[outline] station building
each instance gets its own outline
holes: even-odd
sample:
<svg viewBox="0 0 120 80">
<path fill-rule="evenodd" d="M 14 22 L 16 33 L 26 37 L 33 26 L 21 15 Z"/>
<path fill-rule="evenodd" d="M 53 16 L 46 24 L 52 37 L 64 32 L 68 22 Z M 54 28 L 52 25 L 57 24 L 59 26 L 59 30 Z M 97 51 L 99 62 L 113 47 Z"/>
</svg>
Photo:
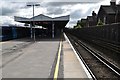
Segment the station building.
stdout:
<svg viewBox="0 0 120 80">
<path fill-rule="evenodd" d="M 53 38 L 59 36 L 57 35 L 61 35 L 60 34 L 63 30 L 68 22 L 69 22 L 69 18 L 70 16 L 69 15 L 65 16 L 57 17 L 53 18 L 46 16 L 42 14 L 39 15 L 35 16 L 31 18 L 20 17 L 16 16 L 14 18 L 15 21 L 23 23 L 30 24 L 30 26 L 32 30 L 33 29 L 35 28 L 34 25 L 35 25 L 44 27 L 42 28 L 47 30 L 45 30 L 47 35 L 48 36 Z M 33 34 L 33 31 L 31 30 L 31 38 Z"/>
</svg>

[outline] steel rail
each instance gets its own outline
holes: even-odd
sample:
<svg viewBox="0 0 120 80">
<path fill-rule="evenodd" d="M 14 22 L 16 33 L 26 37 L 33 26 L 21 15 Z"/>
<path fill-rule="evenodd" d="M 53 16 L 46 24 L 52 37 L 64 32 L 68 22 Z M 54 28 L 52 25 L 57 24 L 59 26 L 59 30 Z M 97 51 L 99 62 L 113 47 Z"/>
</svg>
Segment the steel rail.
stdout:
<svg viewBox="0 0 120 80">
<path fill-rule="evenodd" d="M 97 80 L 97 78 L 96 77 L 88 66 L 84 59 L 82 57 L 79 53 L 80 53 L 78 49 L 74 47 L 74 48 L 76 51 L 79 57 L 82 61 L 85 66 L 90 74 L 93 80 Z M 71 39 L 69 39 L 70 41 L 71 43 Z M 69 38 L 69 37 L 68 36 L 68 38 Z M 73 45 L 73 44 L 72 43 L 72 45 Z"/>
<path fill-rule="evenodd" d="M 97 52 L 96 52 L 90 48 L 82 42 L 80 40 L 76 39 L 74 38 L 76 37 L 72 38 L 74 37 L 71 38 L 74 39 L 74 41 L 80 45 L 86 50 L 99 60 L 101 62 L 114 72 L 119 76 L 120 76 L 120 69 L 115 65 L 107 60 Z M 76 40 L 77 40 L 77 41 L 76 42 Z"/>
</svg>

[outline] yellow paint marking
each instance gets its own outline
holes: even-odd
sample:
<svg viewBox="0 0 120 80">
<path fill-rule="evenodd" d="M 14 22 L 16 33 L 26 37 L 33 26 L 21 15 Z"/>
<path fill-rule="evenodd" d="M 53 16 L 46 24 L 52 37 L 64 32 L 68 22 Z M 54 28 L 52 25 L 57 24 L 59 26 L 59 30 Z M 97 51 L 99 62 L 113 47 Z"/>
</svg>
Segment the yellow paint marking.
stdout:
<svg viewBox="0 0 120 80">
<path fill-rule="evenodd" d="M 57 61 L 54 74 L 54 80 L 57 80 L 58 76 L 59 68 L 60 61 L 60 57 L 62 45 L 62 40 L 60 43 L 58 54 Z"/>
<path fill-rule="evenodd" d="M 12 41 L 6 41 L 2 42 L 1 40 L 0 44 L 9 43 Z"/>
<path fill-rule="evenodd" d="M 9 41 L 5 42 L 0 42 L 0 44 L 3 44 L 8 42 Z"/>
</svg>

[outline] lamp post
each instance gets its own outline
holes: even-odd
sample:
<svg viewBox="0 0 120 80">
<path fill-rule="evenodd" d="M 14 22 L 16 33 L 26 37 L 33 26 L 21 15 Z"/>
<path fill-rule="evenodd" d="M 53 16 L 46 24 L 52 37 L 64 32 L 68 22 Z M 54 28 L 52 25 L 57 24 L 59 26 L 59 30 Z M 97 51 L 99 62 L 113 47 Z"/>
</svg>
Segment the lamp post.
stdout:
<svg viewBox="0 0 120 80">
<path fill-rule="evenodd" d="M 35 29 L 34 16 L 34 6 L 40 6 L 40 4 L 29 4 L 26 6 L 32 6 L 33 8 L 33 20 L 32 18 L 33 22 L 34 32 L 34 37 L 33 35 L 34 38 L 34 42 L 35 40 Z M 33 31 L 32 30 L 32 26 L 31 28 L 31 39 L 32 37 Z"/>
</svg>

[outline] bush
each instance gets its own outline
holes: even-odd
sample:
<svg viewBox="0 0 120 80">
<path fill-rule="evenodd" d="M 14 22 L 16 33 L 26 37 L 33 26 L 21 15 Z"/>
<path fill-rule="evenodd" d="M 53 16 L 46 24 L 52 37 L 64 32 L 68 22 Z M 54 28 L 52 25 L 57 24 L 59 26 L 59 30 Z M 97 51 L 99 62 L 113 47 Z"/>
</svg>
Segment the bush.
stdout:
<svg viewBox="0 0 120 80">
<path fill-rule="evenodd" d="M 97 22 L 97 26 L 102 26 L 103 24 L 103 23 L 99 18 L 98 24 Z"/>
<path fill-rule="evenodd" d="M 74 26 L 74 29 L 78 29 L 81 28 L 81 25 L 78 25 Z"/>
</svg>

